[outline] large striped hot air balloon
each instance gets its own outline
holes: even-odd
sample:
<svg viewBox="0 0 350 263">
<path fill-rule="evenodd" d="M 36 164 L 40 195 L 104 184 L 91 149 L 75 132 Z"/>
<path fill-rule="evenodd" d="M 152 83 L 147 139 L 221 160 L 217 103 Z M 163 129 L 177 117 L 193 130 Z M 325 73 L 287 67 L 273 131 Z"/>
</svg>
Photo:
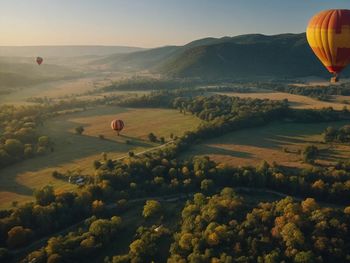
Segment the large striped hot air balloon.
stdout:
<svg viewBox="0 0 350 263">
<path fill-rule="evenodd" d="M 42 64 L 43 60 L 43 58 L 41 57 L 37 57 L 36 60 L 37 64 L 40 65 Z"/>
<path fill-rule="evenodd" d="M 340 9 L 336 9 L 332 10 L 323 11 L 315 15 L 309 22 L 306 33 L 309 44 L 316 55 L 327 69 L 331 73 L 335 76 L 330 80 L 337 83 L 338 79 L 338 75 L 350 62 L 350 10 Z"/>
<path fill-rule="evenodd" d="M 119 132 L 124 128 L 124 122 L 121 120 L 116 119 L 112 121 L 111 124 L 111 128 L 116 131 L 117 131 L 117 135 L 119 136 Z"/>
</svg>

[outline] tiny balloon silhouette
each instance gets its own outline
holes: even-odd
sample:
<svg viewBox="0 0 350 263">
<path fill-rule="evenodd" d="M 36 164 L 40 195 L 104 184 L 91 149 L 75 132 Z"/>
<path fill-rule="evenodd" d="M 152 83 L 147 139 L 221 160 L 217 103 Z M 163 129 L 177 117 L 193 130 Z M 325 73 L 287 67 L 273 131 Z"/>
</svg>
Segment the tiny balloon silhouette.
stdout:
<svg viewBox="0 0 350 263">
<path fill-rule="evenodd" d="M 37 64 L 40 65 L 42 64 L 43 60 L 43 58 L 41 57 L 37 57 L 36 60 Z"/>
</svg>

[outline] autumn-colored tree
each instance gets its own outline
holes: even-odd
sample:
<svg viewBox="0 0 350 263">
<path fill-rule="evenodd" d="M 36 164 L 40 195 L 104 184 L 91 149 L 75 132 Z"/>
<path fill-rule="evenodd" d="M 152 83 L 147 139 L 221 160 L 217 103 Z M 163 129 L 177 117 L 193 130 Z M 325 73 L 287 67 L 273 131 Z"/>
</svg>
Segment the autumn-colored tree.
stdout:
<svg viewBox="0 0 350 263">
<path fill-rule="evenodd" d="M 142 214 L 145 218 L 148 218 L 157 215 L 161 210 L 161 205 L 158 201 L 154 200 L 147 200 L 145 205 L 144 206 Z"/>
<path fill-rule="evenodd" d="M 11 248 L 17 248 L 22 246 L 28 244 L 33 235 L 32 230 L 28 228 L 25 228 L 21 226 L 15 226 L 8 231 L 7 245 Z"/>
<path fill-rule="evenodd" d="M 34 196 L 36 200 L 36 203 L 40 205 L 44 205 L 44 206 L 49 204 L 55 200 L 55 195 L 54 191 L 53 186 L 47 185 L 40 189 L 35 190 L 34 192 Z"/>
<path fill-rule="evenodd" d="M 94 200 L 92 203 L 92 212 L 95 214 L 99 214 L 103 213 L 105 206 L 103 201 L 99 200 Z"/>
</svg>

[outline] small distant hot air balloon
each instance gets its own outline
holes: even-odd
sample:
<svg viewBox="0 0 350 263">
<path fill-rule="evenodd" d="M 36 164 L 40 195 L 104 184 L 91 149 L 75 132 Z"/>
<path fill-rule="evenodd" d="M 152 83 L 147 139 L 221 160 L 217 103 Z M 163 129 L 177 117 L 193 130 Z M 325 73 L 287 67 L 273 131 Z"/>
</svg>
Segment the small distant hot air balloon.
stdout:
<svg viewBox="0 0 350 263">
<path fill-rule="evenodd" d="M 332 10 L 325 10 L 315 15 L 309 22 L 306 33 L 308 42 L 315 54 L 333 76 L 331 82 L 338 82 L 338 75 L 350 62 L 350 10 L 342 9 L 334 9 Z"/>
<path fill-rule="evenodd" d="M 37 64 L 40 65 L 42 64 L 43 60 L 43 58 L 41 57 L 37 57 L 36 60 Z"/>
<path fill-rule="evenodd" d="M 117 131 L 117 135 L 119 136 L 119 132 L 124 128 L 124 122 L 121 120 L 115 119 L 117 120 L 113 120 L 111 123 L 111 128 L 116 131 Z"/>
</svg>

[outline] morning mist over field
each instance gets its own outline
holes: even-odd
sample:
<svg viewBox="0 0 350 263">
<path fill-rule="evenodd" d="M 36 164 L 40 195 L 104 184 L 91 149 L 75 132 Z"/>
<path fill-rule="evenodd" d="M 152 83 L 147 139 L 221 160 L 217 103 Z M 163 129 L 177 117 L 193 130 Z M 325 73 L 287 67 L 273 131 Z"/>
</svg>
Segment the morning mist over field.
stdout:
<svg viewBox="0 0 350 263">
<path fill-rule="evenodd" d="M 350 6 L 347 1 L 227 0 L 132 1 L 92 0 L 1 0 L 0 5 L 0 262 L 44 263 L 72 262 L 138 263 L 161 262 L 225 263 L 246 262 L 281 263 L 350 262 L 350 68 Z"/>
</svg>

